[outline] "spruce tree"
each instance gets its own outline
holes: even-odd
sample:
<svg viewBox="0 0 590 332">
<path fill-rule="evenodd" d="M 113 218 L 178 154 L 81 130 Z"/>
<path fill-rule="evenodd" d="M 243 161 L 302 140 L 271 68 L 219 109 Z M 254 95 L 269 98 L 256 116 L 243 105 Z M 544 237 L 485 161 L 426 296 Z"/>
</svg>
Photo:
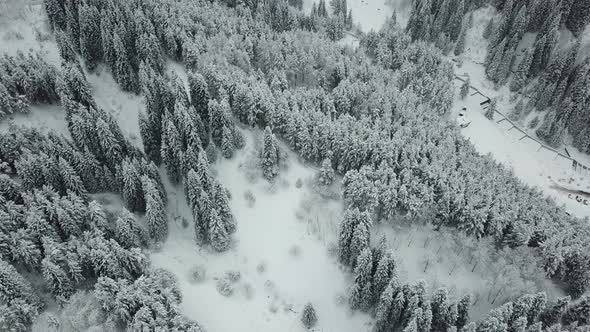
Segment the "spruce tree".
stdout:
<svg viewBox="0 0 590 332">
<path fill-rule="evenodd" d="M 463 101 L 467 96 L 469 92 L 470 88 L 470 78 L 467 78 L 463 83 L 461 86 L 460 91 L 460 96 Z"/>
<path fill-rule="evenodd" d="M 210 120 L 208 108 L 209 98 L 209 94 L 207 84 L 205 80 L 202 75 L 197 72 L 189 72 L 188 79 L 191 103 L 194 107 L 202 122 L 204 124 L 208 127 Z"/>
<path fill-rule="evenodd" d="M 327 157 L 322 163 L 321 168 L 318 175 L 318 180 L 321 185 L 328 186 L 332 184 L 334 180 L 335 176 L 334 169 L 333 171 L 331 160 Z"/>
<path fill-rule="evenodd" d="M 226 126 L 223 127 L 223 128 L 221 144 L 221 149 L 222 155 L 226 158 L 232 158 L 234 154 L 234 151 L 236 148 L 234 144 L 234 137 L 232 131 Z"/>
<path fill-rule="evenodd" d="M 531 64 L 533 60 L 533 53 L 529 50 L 527 50 L 518 66 L 516 73 L 515 73 L 510 85 L 510 91 L 514 92 L 519 91 L 527 84 L 527 80 L 530 70 Z"/>
<path fill-rule="evenodd" d="M 143 192 L 145 196 L 146 208 L 146 213 L 145 215 L 147 223 L 149 236 L 157 242 L 164 241 L 168 234 L 168 225 L 165 206 L 154 182 L 146 176 L 141 177 Z"/>
<path fill-rule="evenodd" d="M 89 70 L 94 70 L 102 58 L 102 41 L 100 27 L 101 16 L 97 8 L 91 4 L 83 3 L 79 5 L 80 36 L 80 48 L 81 54 L 85 61 L 86 65 Z"/>
<path fill-rule="evenodd" d="M 497 107 L 497 102 L 496 98 L 493 98 L 490 103 L 485 113 L 485 117 L 489 119 L 489 120 L 493 120 Z"/>
<path fill-rule="evenodd" d="M 310 329 L 316 325 L 317 321 L 317 316 L 314 308 L 312 304 L 311 303 L 307 303 L 303 309 L 302 313 L 301 320 L 304 326 L 308 329 Z"/>
<path fill-rule="evenodd" d="M 483 32 L 483 38 L 485 39 L 489 39 L 493 31 L 494 25 L 494 21 L 495 20 L 491 19 L 490 20 L 486 26 Z"/>
<path fill-rule="evenodd" d="M 129 56 L 123 43 L 123 41 L 116 31 L 113 35 L 113 47 L 115 51 L 115 56 L 114 60 L 115 66 L 113 69 L 113 75 L 116 81 L 121 87 L 124 91 L 134 91 L 136 88 L 135 76 L 132 68 Z"/>
<path fill-rule="evenodd" d="M 51 29 L 58 28 L 64 30 L 66 29 L 66 14 L 63 6 L 63 2 L 59 0 L 44 0 L 44 6 L 48 16 Z"/>
<path fill-rule="evenodd" d="M 219 252 L 225 251 L 230 248 L 231 241 L 228 233 L 216 209 L 210 209 L 209 222 L 209 232 L 208 236 L 210 244 L 215 250 Z"/>
<path fill-rule="evenodd" d="M 264 178 L 268 180 L 272 180 L 278 175 L 279 171 L 279 149 L 277 141 L 275 137 L 268 125 L 265 129 L 263 136 L 263 146 L 260 158 Z"/>
</svg>

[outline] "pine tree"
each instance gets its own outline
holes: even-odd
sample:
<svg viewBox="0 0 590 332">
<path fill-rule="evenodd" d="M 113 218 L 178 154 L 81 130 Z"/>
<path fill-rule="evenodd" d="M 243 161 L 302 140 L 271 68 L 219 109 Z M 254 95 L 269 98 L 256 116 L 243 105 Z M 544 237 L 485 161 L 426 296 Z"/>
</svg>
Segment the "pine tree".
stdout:
<svg viewBox="0 0 590 332">
<path fill-rule="evenodd" d="M 395 295 L 399 286 L 396 278 L 392 278 L 383 292 L 381 293 L 376 310 L 376 317 L 375 328 L 376 332 L 387 331 L 390 326 L 395 323 L 392 320 L 392 307 Z"/>
<path fill-rule="evenodd" d="M 165 206 L 154 182 L 146 176 L 141 177 L 143 191 L 145 196 L 146 208 L 146 215 L 145 215 L 147 223 L 149 236 L 157 242 L 165 240 L 168 234 L 168 225 Z"/>
<path fill-rule="evenodd" d="M 534 45 L 534 49 L 530 66 L 529 71 L 527 77 L 535 77 L 539 73 L 542 68 L 543 59 L 544 55 L 543 54 L 546 47 L 547 41 L 546 35 L 541 37 L 541 38 L 536 40 Z"/>
<path fill-rule="evenodd" d="M 354 229 L 353 235 L 350 244 L 350 262 L 352 267 L 356 267 L 357 261 L 356 263 L 357 258 L 364 250 L 369 248 L 370 237 L 370 233 L 367 224 L 361 222 L 356 225 Z"/>
<path fill-rule="evenodd" d="M 463 24 L 465 9 L 465 0 L 460 0 L 458 5 L 452 10 L 454 11 L 451 16 L 448 26 L 448 32 L 450 37 L 452 41 L 457 41 L 460 34 L 461 34 L 462 30 L 467 30 L 462 28 Z"/>
<path fill-rule="evenodd" d="M 310 329 L 316 325 L 317 321 L 317 316 L 314 308 L 312 304 L 311 303 L 307 303 L 304 308 L 302 312 L 301 320 L 304 326 L 308 329 Z"/>
<path fill-rule="evenodd" d="M 278 175 L 279 171 L 279 149 L 277 141 L 275 137 L 268 125 L 265 129 L 263 137 L 263 147 L 261 155 L 261 164 L 264 178 L 268 180 L 272 180 Z"/>
<path fill-rule="evenodd" d="M 82 57 L 85 59 L 86 65 L 89 70 L 94 70 L 102 58 L 102 43 L 100 27 L 100 14 L 97 8 L 94 6 L 83 2 L 79 7 L 80 35 L 80 48 Z M 114 44 L 116 48 L 118 45 Z"/>
<path fill-rule="evenodd" d="M 464 53 L 467 35 L 467 30 L 468 32 L 469 27 L 468 25 L 464 23 L 458 36 L 454 51 L 454 56 L 458 56 Z"/>
<path fill-rule="evenodd" d="M 77 57 L 76 52 L 69 38 L 66 33 L 61 30 L 55 30 L 55 37 L 61 58 L 66 62 L 73 62 L 73 63 L 77 62 Z"/>
<path fill-rule="evenodd" d="M 494 27 L 494 20 L 492 19 L 490 19 L 483 32 L 483 38 L 485 39 L 489 39 L 493 31 Z"/>
<path fill-rule="evenodd" d="M 210 122 L 209 111 L 208 112 L 209 94 L 207 84 L 203 76 L 196 72 L 190 72 L 188 76 L 189 89 L 190 93 L 191 104 L 193 105 L 203 124 L 207 126 Z"/>
<path fill-rule="evenodd" d="M 56 27 L 62 30 L 66 29 L 66 14 L 62 5 L 62 1 L 58 0 L 44 0 L 44 5 L 48 16 L 51 29 L 55 29 Z"/>
<path fill-rule="evenodd" d="M 183 157 L 182 144 L 180 134 L 171 118 L 164 117 L 162 121 L 162 132 L 161 155 L 162 160 L 166 166 L 167 173 L 173 183 L 177 183 L 180 181 L 182 173 L 181 168 Z"/>
<path fill-rule="evenodd" d="M 113 35 L 113 47 L 115 55 L 114 60 L 115 66 L 113 69 L 113 75 L 115 79 L 122 89 L 126 91 L 134 91 L 136 88 L 135 76 L 131 65 L 129 56 L 123 43 L 123 41 L 116 31 Z"/>
<path fill-rule="evenodd" d="M 541 315 L 540 319 L 543 323 L 544 326 L 550 326 L 560 321 L 568 306 L 571 300 L 571 296 L 565 296 L 567 297 L 560 298 L 554 305 L 549 308 Z"/>
<path fill-rule="evenodd" d="M 432 317 L 432 326 L 434 332 L 445 332 L 450 325 L 450 321 L 449 309 L 448 292 L 446 288 L 439 288 L 433 295 L 431 303 Z"/>
<path fill-rule="evenodd" d="M 462 329 L 469 321 L 469 310 L 472 304 L 472 299 L 471 294 L 467 294 L 461 298 L 457 305 L 457 313 L 458 313 L 456 325 L 458 329 Z"/>
<path fill-rule="evenodd" d="M 215 250 L 220 252 L 225 251 L 230 247 L 231 242 L 230 238 L 222 221 L 216 209 L 211 209 L 209 217 L 209 232 L 208 237 L 211 245 Z"/>
<path fill-rule="evenodd" d="M 40 300 L 27 280 L 21 275 L 17 271 L 13 266 L 1 259 L 0 260 L 0 302 L 5 303 L 9 303 L 20 298 L 30 304 L 36 305 L 40 305 Z"/>
<path fill-rule="evenodd" d="M 510 91 L 514 92 L 519 91 L 527 84 L 527 80 L 533 58 L 533 53 L 529 50 L 527 50 L 524 55 L 511 82 L 510 87 Z"/>
<path fill-rule="evenodd" d="M 490 103 L 485 113 L 485 117 L 489 119 L 489 120 L 493 120 L 494 118 L 495 113 L 497 109 L 497 102 L 496 98 L 493 98 Z"/>
<path fill-rule="evenodd" d="M 575 34 L 573 35 L 578 35 L 582 33 L 587 25 L 590 21 L 590 3 L 587 1 L 573 1 L 571 5 L 570 14 L 567 19 L 566 24 L 567 28 L 571 30 Z"/>
<path fill-rule="evenodd" d="M 124 202 L 125 202 L 128 209 L 132 211 L 145 211 L 145 203 L 140 173 L 129 159 L 125 159 L 121 165 L 122 194 Z"/>
<path fill-rule="evenodd" d="M 234 151 L 236 149 L 234 145 L 234 137 L 232 131 L 226 126 L 224 126 L 223 129 L 221 144 L 221 150 L 224 157 L 229 159 L 233 157 Z"/>
<path fill-rule="evenodd" d="M 331 160 L 327 157 L 322 163 L 322 165 L 318 175 L 318 180 L 321 185 L 328 186 L 332 184 L 334 180 L 335 176 L 334 169 L 333 171 Z"/>
<path fill-rule="evenodd" d="M 395 274 L 395 264 L 392 252 L 385 252 L 382 256 L 378 261 L 376 269 L 373 278 L 373 288 L 374 286 L 373 295 L 376 297 L 372 300 L 375 302 L 379 299 L 386 288 L 392 281 L 392 279 L 396 279 L 397 277 Z"/>
<path fill-rule="evenodd" d="M 462 100 L 464 100 L 468 94 L 470 89 L 470 78 L 467 78 L 463 83 L 460 89 L 460 96 Z"/>
<path fill-rule="evenodd" d="M 517 121 L 521 119 L 523 114 L 524 108 L 524 104 L 523 99 L 520 99 L 516 105 L 513 112 L 509 114 L 509 116 L 510 120 L 515 121 Z"/>
</svg>

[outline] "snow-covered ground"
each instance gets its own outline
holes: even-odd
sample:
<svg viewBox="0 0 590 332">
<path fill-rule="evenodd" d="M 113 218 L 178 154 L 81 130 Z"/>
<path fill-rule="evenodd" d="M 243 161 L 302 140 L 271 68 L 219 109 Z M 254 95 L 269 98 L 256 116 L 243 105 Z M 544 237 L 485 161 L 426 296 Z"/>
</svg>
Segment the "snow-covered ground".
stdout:
<svg viewBox="0 0 590 332">
<path fill-rule="evenodd" d="M 348 9 L 352 10 L 353 19 L 354 25 L 358 24 L 363 32 L 367 32 L 371 30 L 378 31 L 392 14 L 394 9 L 396 12 L 398 21 L 402 26 L 406 25 L 408 19 L 411 2 L 410 0 L 348 0 L 347 3 Z M 313 3 L 319 3 L 319 0 L 303 0 L 303 10 L 310 13 Z M 326 1 L 328 8 L 329 6 L 329 1 Z"/>
<path fill-rule="evenodd" d="M 165 268 L 177 275 L 183 295 L 182 307 L 187 316 L 196 320 L 211 331 L 305 331 L 299 319 L 302 308 L 308 301 L 314 305 L 319 319 L 315 331 L 367 331 L 370 318 L 362 313 L 350 313 L 344 298 L 351 276 L 341 269 L 325 244 L 336 236 L 335 225 L 339 220 L 333 217 L 341 211 L 340 203 L 333 201 L 322 201 L 316 197 L 315 204 L 323 203 L 321 209 L 307 208 L 308 213 L 298 212 L 300 204 L 313 195 L 307 188 L 307 184 L 300 188 L 296 188 L 296 179 L 309 183 L 315 172 L 297 162 L 292 155 L 289 168 L 281 174 L 281 178 L 275 186 L 261 179 L 255 182 L 249 181 L 248 166 L 254 147 L 254 134 L 245 131 L 247 146 L 232 159 L 219 161 L 214 167 L 219 179 L 230 192 L 232 197 L 230 204 L 238 225 L 234 247 L 228 252 L 219 254 L 200 249 L 194 244 L 192 227 L 182 228 L 180 219 L 193 220 L 181 189 L 169 188 L 171 216 L 180 216 L 177 223 L 173 223 L 169 239 L 164 245 L 161 251 L 150 256 L 154 265 Z M 227 298 L 216 291 L 216 281 L 229 271 L 239 271 L 242 277 L 235 284 L 234 294 Z M 190 275 L 191 269 L 198 264 L 206 267 L 206 279 L 198 283 L 191 282 Z M 250 207 L 244 195 L 249 189 L 255 197 L 255 203 Z"/>
</svg>

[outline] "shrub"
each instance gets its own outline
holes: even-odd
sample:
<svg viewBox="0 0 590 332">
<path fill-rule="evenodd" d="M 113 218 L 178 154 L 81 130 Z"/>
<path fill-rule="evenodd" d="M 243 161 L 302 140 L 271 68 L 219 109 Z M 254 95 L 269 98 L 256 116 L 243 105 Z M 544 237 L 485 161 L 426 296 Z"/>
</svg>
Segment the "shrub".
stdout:
<svg viewBox="0 0 590 332">
<path fill-rule="evenodd" d="M 530 121 L 529 126 L 528 124 L 529 129 L 533 129 L 537 127 L 539 123 L 539 117 L 537 116 L 532 120 Z"/>
<path fill-rule="evenodd" d="M 317 321 L 317 318 L 315 310 L 312 304 L 311 303 L 307 303 L 304 308 L 302 313 L 301 320 L 304 326 L 308 329 L 316 325 Z"/>
<path fill-rule="evenodd" d="M 244 194 L 244 197 L 247 203 L 248 207 L 253 207 L 255 203 L 256 199 L 254 195 L 251 190 L 246 190 Z"/>
<path fill-rule="evenodd" d="M 301 178 L 298 178 L 296 181 L 296 188 L 302 188 L 303 184 L 303 182 Z"/>
<path fill-rule="evenodd" d="M 233 293 L 233 287 L 232 283 L 228 279 L 224 277 L 219 279 L 216 284 L 217 291 L 222 295 L 228 297 L 232 295 Z"/>
<path fill-rule="evenodd" d="M 227 271 L 225 274 L 225 278 L 229 280 L 229 281 L 233 283 L 238 282 L 241 278 L 241 273 L 238 271 Z"/>
<path fill-rule="evenodd" d="M 199 283 L 204 281 L 206 278 L 206 268 L 202 265 L 195 265 L 191 270 L 190 274 L 190 278 L 191 282 L 195 283 Z"/>
</svg>

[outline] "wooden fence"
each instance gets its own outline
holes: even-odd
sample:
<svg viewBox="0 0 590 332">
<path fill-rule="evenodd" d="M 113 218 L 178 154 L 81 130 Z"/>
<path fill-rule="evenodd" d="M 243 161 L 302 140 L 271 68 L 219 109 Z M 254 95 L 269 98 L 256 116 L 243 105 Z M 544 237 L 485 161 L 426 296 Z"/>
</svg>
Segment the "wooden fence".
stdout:
<svg viewBox="0 0 590 332">
<path fill-rule="evenodd" d="M 536 138 L 530 135 L 524 130 L 511 120 L 504 114 L 498 110 L 495 110 L 495 113 L 497 113 L 503 118 L 495 122 L 498 124 L 505 121 L 509 123 L 511 126 L 508 131 L 515 129 L 524 135 L 518 140 L 521 141 L 527 138 L 539 144 L 539 149 L 538 147 L 537 152 L 543 149 L 556 153 L 556 158 L 559 157 L 566 159 L 572 162 L 572 166 L 576 172 L 579 168 L 585 172 L 585 175 L 589 168 L 570 156 L 566 148 L 567 155 L 547 145 L 540 141 Z M 491 99 L 476 88 L 470 84 L 470 89 L 476 91 L 469 96 L 479 95 L 486 99 L 481 103 L 480 104 L 484 110 L 489 106 Z M 455 78 L 463 83 L 467 81 L 459 76 L 455 75 Z"/>
</svg>

